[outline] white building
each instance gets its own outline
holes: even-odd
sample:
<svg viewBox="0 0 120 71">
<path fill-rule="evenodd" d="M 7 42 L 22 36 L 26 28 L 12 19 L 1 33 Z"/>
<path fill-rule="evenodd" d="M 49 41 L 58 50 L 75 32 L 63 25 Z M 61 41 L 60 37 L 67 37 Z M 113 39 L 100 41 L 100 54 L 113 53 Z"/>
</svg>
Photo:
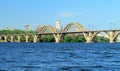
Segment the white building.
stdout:
<svg viewBox="0 0 120 71">
<path fill-rule="evenodd" d="M 25 25 L 25 31 L 30 31 L 31 30 L 31 26 L 29 25 Z"/>
<path fill-rule="evenodd" d="M 61 22 L 57 20 L 56 23 L 56 31 L 58 32 L 62 30 L 61 23 Z"/>
</svg>

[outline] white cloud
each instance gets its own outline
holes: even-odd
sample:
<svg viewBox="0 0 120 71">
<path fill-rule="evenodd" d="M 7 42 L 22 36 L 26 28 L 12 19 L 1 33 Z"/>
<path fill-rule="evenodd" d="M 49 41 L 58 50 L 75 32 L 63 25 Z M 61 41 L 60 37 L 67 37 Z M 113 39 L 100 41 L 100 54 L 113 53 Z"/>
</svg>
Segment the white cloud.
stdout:
<svg viewBox="0 0 120 71">
<path fill-rule="evenodd" d="M 82 15 L 82 13 L 69 12 L 62 12 L 58 14 L 58 17 L 72 17 Z"/>
</svg>

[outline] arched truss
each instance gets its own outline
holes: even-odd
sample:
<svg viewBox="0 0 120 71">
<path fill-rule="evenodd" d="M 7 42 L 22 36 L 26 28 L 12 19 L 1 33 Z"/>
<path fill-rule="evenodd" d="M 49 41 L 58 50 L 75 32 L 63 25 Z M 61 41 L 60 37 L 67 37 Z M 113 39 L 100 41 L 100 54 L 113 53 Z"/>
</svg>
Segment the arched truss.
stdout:
<svg viewBox="0 0 120 71">
<path fill-rule="evenodd" d="M 83 26 L 79 23 L 75 22 L 71 22 L 73 23 L 69 23 L 64 29 L 64 31 L 68 31 L 72 26 L 76 26 L 77 27 L 79 31 L 81 31 L 85 30 Z"/>
<path fill-rule="evenodd" d="M 26 36 L 25 38 L 25 34 L 21 34 L 23 35 L 20 35 L 20 41 L 25 42 Z M 23 37 L 24 39 L 25 40 L 22 39 Z"/>
<path fill-rule="evenodd" d="M 4 39 L 5 41 L 5 37 L 6 36 L 2 35 L 0 36 L 0 40 Z"/>
<path fill-rule="evenodd" d="M 13 40 L 17 39 L 16 40 L 18 39 L 18 36 L 17 35 L 13 35 Z"/>
<path fill-rule="evenodd" d="M 114 38 L 114 40 L 116 40 L 120 34 L 120 31 L 119 34 L 118 32 Z"/>
<path fill-rule="evenodd" d="M 55 29 L 51 26 L 43 26 L 40 31 L 40 33 L 44 33 L 48 31 L 50 33 L 55 33 Z"/>
<path fill-rule="evenodd" d="M 106 36 L 105 37 L 109 38 L 109 34 L 107 32 L 103 31 L 103 32 Z M 96 32 L 94 35 L 93 40 L 99 33 L 103 33 L 101 32 Z"/>
<path fill-rule="evenodd" d="M 13 36 L 13 40 L 16 36 L 17 38 L 17 35 L 6 35 L 8 36 L 6 37 L 11 39 L 11 36 Z"/>
<path fill-rule="evenodd" d="M 25 39 L 25 35 L 24 34 L 20 35 L 21 37 L 19 38 L 24 37 Z"/>
<path fill-rule="evenodd" d="M 21 38 L 26 38 L 27 35 L 29 40 L 30 37 L 34 37 L 33 36 L 32 34 L 23 34 L 19 36 L 23 37 Z"/>
</svg>

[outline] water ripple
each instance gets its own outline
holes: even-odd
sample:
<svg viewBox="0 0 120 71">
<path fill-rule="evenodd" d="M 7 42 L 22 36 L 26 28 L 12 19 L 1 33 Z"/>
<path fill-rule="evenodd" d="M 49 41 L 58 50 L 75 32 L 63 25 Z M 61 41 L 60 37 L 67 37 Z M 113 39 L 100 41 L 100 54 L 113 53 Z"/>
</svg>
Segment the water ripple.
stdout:
<svg viewBox="0 0 120 71">
<path fill-rule="evenodd" d="M 52 43 L 0 43 L 0 71 L 111 71 L 111 70 L 115 71 L 119 71 L 120 69 L 120 44 L 118 43 L 113 44 L 107 43 L 94 43 L 90 44 L 82 43 L 58 43 L 60 44 Z"/>
</svg>

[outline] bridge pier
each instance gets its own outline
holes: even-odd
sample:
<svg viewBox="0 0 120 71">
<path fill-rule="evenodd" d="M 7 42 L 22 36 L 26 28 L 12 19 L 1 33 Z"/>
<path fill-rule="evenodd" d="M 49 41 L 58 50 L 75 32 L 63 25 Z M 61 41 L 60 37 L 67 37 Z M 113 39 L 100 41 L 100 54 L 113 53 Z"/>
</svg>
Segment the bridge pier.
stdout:
<svg viewBox="0 0 120 71">
<path fill-rule="evenodd" d="M 60 38 L 55 38 L 55 42 L 58 43 L 60 42 Z"/>
<path fill-rule="evenodd" d="M 111 37 L 110 39 L 110 43 L 115 43 L 115 42 Z"/>
<path fill-rule="evenodd" d="M 7 42 L 7 36 L 4 36 L 4 40 L 5 38 L 4 42 Z"/>
<path fill-rule="evenodd" d="M 28 40 L 30 36 L 28 35 L 25 36 L 26 42 L 30 42 Z"/>
<path fill-rule="evenodd" d="M 93 43 L 93 41 L 92 41 L 96 33 L 92 32 L 83 32 L 84 36 L 86 40 L 86 43 Z"/>
<path fill-rule="evenodd" d="M 18 41 L 16 42 L 20 42 L 21 36 L 19 34 L 17 38 L 18 38 Z"/>
<path fill-rule="evenodd" d="M 109 31 L 109 39 L 110 41 L 108 42 L 113 43 L 115 42 L 115 34 L 116 36 L 115 32 L 111 31 L 110 33 Z"/>
<path fill-rule="evenodd" d="M 34 37 L 33 42 L 37 42 L 37 40 L 38 36 L 36 35 L 34 35 Z"/>
<path fill-rule="evenodd" d="M 92 39 L 93 38 L 89 36 L 87 37 L 86 38 L 86 43 L 93 43 Z"/>
<path fill-rule="evenodd" d="M 14 40 L 14 36 L 11 36 L 11 42 L 15 42 L 12 40 Z"/>
<path fill-rule="evenodd" d="M 57 34 L 53 37 L 55 38 L 55 43 L 59 43 L 61 40 L 61 38 L 62 34 Z"/>
</svg>

